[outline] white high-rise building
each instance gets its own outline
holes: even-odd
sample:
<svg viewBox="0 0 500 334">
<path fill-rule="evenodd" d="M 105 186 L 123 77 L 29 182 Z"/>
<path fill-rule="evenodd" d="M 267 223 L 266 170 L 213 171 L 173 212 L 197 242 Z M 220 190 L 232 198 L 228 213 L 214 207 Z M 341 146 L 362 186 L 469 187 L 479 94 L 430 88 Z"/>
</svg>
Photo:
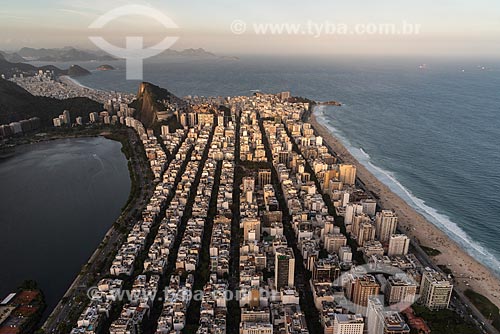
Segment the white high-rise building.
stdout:
<svg viewBox="0 0 500 334">
<path fill-rule="evenodd" d="M 409 252 L 408 251 L 410 243 L 410 239 L 404 234 L 394 234 L 390 236 L 388 249 L 387 256 L 405 255 Z"/>
<path fill-rule="evenodd" d="M 345 224 L 352 224 L 355 216 L 363 213 L 363 206 L 359 204 L 355 203 L 350 203 L 346 205 L 344 220 Z"/>
<path fill-rule="evenodd" d="M 333 334 L 363 334 L 364 326 L 364 322 L 363 317 L 359 314 L 354 315 L 346 314 L 335 314 L 333 328 Z"/>
<path fill-rule="evenodd" d="M 347 240 L 346 236 L 340 233 L 329 233 L 325 235 L 324 246 L 324 247 L 328 253 L 332 254 L 334 253 L 338 254 L 339 253 L 339 249 L 347 244 Z"/>
<path fill-rule="evenodd" d="M 367 315 L 367 324 L 368 334 L 410 334 L 410 329 L 409 327 L 398 312 L 386 309 L 382 301 L 377 297 L 373 296 L 368 298 Z"/>
<path fill-rule="evenodd" d="M 348 246 L 344 246 L 339 249 L 339 258 L 341 262 L 349 263 L 352 262 L 352 251 L 350 247 Z"/>
<path fill-rule="evenodd" d="M 385 300 L 389 305 L 400 303 L 403 303 L 409 305 L 413 304 L 416 300 L 417 284 L 413 278 L 403 273 L 399 274 L 396 274 L 387 279 L 385 286 L 385 290 L 384 294 Z"/>
<path fill-rule="evenodd" d="M 390 210 L 383 210 L 377 213 L 375 222 L 376 228 L 376 236 L 381 243 L 385 243 L 389 241 L 391 235 L 395 233 L 397 228 L 398 218 L 394 212 Z"/>
<path fill-rule="evenodd" d="M 367 200 L 362 200 L 361 202 L 363 209 L 363 213 L 364 213 L 372 217 L 376 214 L 376 209 L 377 203 L 375 200 L 371 199 L 365 199 Z"/>
<path fill-rule="evenodd" d="M 382 301 L 376 296 L 368 297 L 367 313 L 366 317 L 367 319 L 367 324 L 368 334 L 379 334 L 383 333 L 383 325 L 380 317 L 380 313 L 383 312 L 384 306 Z"/>
<path fill-rule="evenodd" d="M 443 309 L 448 308 L 450 300 L 452 294 L 453 286 L 442 274 L 436 271 L 429 268 L 426 268 L 422 276 L 420 292 L 422 303 L 427 307 L 432 310 Z"/>
</svg>

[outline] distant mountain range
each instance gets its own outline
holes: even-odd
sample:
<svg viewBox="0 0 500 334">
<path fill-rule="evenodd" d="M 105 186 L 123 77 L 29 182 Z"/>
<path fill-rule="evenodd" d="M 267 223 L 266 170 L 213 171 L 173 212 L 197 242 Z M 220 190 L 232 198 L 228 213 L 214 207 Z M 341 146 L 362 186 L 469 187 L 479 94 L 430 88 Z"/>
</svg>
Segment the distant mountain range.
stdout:
<svg viewBox="0 0 500 334">
<path fill-rule="evenodd" d="M 62 70 L 57 67 L 50 65 L 39 67 L 33 66 L 33 65 L 21 62 L 11 62 L 7 60 L 4 56 L 0 54 L 0 74 L 4 74 L 8 78 L 12 77 L 13 74 L 18 74 L 22 73 L 26 74 L 30 74 L 32 75 L 36 73 L 40 70 L 49 71 L 53 71 L 57 75 L 66 75 L 68 71 Z"/>
<path fill-rule="evenodd" d="M 183 57 L 204 58 L 220 59 L 233 60 L 239 60 L 239 58 L 234 56 L 219 56 L 215 54 L 205 50 L 202 48 L 192 49 L 194 48 L 190 48 L 179 51 L 171 49 L 168 49 L 159 55 L 152 58 L 155 59 L 169 57 Z"/>
<path fill-rule="evenodd" d="M 156 57 L 175 56 L 180 56 L 199 57 L 219 57 L 213 53 L 207 51 L 202 48 L 192 49 L 194 48 L 188 48 L 190 49 L 179 50 L 181 51 L 170 49 L 166 50 Z"/>
<path fill-rule="evenodd" d="M 196 48 L 198 49 L 191 48 L 182 50 L 178 50 L 168 49 L 163 52 L 157 56 L 153 57 L 153 59 L 158 59 L 172 57 L 180 57 L 205 58 L 218 59 L 235 60 L 239 60 L 239 57 L 229 56 L 219 56 L 211 52 L 207 51 L 202 48 Z"/>
<path fill-rule="evenodd" d="M 6 60 L 13 63 L 25 62 L 26 60 L 17 53 L 9 53 L 1 51 L 0 52 L 0 56 L 4 58 Z"/>
<path fill-rule="evenodd" d="M 11 52 L 11 53 L 0 51 L 0 53 L 7 61 L 15 63 L 34 61 L 55 62 L 98 61 L 108 61 L 117 60 L 117 59 L 101 51 L 87 50 L 78 49 L 73 47 L 55 48 L 44 48 L 38 49 L 25 47 L 16 52 Z M 159 59 L 167 57 L 182 57 L 205 58 L 222 59 L 237 60 L 237 57 L 218 56 L 201 48 L 188 48 L 190 49 L 178 50 L 168 49 L 159 55 L 152 58 Z"/>
<path fill-rule="evenodd" d="M 103 107 L 100 103 L 94 101 L 87 98 L 75 98 L 60 100 L 52 98 L 35 96 L 31 94 L 16 84 L 0 78 L 0 125 L 33 117 L 39 117 L 43 126 L 51 126 L 52 119 L 56 117 L 65 110 L 69 110 L 72 117 L 82 116 L 87 119 L 90 112 L 97 111 L 101 111 Z"/>
<path fill-rule="evenodd" d="M 87 75 L 92 73 L 85 69 L 78 65 L 74 65 L 70 66 L 68 70 L 64 70 L 52 65 L 48 65 L 39 67 L 34 66 L 30 64 L 21 62 L 13 62 L 9 61 L 0 53 L 0 74 L 4 74 L 8 78 L 12 77 L 14 74 L 35 75 L 39 70 L 48 71 L 53 71 L 57 75 L 68 75 L 73 77 Z"/>
<path fill-rule="evenodd" d="M 38 49 L 24 47 L 17 52 L 18 55 L 25 59 L 25 61 L 35 61 L 58 62 L 88 61 L 105 61 L 114 60 L 114 58 L 108 55 L 92 51 L 81 50 L 71 47 L 44 49 L 46 48 Z"/>
</svg>

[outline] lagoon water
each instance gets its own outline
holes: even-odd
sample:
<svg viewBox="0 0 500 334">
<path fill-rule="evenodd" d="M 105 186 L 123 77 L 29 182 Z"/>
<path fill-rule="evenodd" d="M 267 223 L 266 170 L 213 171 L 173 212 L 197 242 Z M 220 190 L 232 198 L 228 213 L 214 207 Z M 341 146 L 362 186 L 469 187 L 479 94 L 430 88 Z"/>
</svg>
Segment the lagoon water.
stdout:
<svg viewBox="0 0 500 334">
<path fill-rule="evenodd" d="M 214 96 L 247 95 L 256 90 L 267 92 L 291 91 L 292 95 L 303 96 L 317 100 L 338 100 L 345 104 L 341 107 L 324 107 L 315 111 L 360 161 L 366 165 L 384 182 L 431 221 L 445 231 L 466 249 L 500 276 L 500 195 L 500 94 L 500 61 L 488 59 L 443 58 L 408 58 L 360 57 L 338 58 L 243 57 L 239 60 L 173 59 L 166 61 L 146 61 L 144 80 L 165 87 L 179 96 L 192 95 Z M 78 80 L 85 85 L 95 88 L 133 92 L 137 90 L 138 82 L 125 80 L 124 63 L 116 62 L 117 71 L 97 72 Z M 97 64 L 81 64 L 92 70 Z"/>
<path fill-rule="evenodd" d="M 35 279 L 44 292 L 48 306 L 46 314 L 51 311 L 98 245 L 119 214 L 129 195 L 130 183 L 127 161 L 121 150 L 121 143 L 99 137 L 93 138 L 63 139 L 18 147 L 15 156 L 0 163 L 0 299 L 13 290 L 26 279 Z"/>
</svg>

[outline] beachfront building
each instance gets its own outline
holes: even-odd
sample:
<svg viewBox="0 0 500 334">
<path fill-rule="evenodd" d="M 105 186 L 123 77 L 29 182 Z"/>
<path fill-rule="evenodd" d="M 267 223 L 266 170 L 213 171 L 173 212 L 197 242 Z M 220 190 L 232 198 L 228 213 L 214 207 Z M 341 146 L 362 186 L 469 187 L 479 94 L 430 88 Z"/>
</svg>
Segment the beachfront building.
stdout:
<svg viewBox="0 0 500 334">
<path fill-rule="evenodd" d="M 356 176 L 356 167 L 355 165 L 345 164 L 340 164 L 339 167 L 339 180 L 344 184 L 349 185 L 353 185 L 355 184 Z"/>
<path fill-rule="evenodd" d="M 394 211 L 388 210 L 383 210 L 376 214 L 375 224 L 376 228 L 376 236 L 380 242 L 385 243 L 389 241 L 391 235 L 395 234 L 397 228 L 398 218 Z"/>
<path fill-rule="evenodd" d="M 448 308 L 452 293 L 453 285 L 440 273 L 436 271 L 429 268 L 426 268 L 422 276 L 421 287 L 420 291 L 421 299 L 422 303 L 431 310 L 435 310 Z"/>
<path fill-rule="evenodd" d="M 389 240 L 389 244 L 387 254 L 389 256 L 404 255 L 408 254 L 409 247 L 410 243 L 410 239 L 404 234 L 392 234 Z"/>
</svg>

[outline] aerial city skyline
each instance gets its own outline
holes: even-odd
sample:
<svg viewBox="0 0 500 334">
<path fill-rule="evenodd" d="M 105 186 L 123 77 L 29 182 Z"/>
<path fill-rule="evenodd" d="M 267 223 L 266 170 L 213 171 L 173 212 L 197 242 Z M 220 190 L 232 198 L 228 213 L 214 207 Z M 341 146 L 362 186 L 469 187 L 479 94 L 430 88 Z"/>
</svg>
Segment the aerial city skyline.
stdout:
<svg viewBox="0 0 500 334">
<path fill-rule="evenodd" d="M 71 2 L 22 0 L 1 5 L 0 14 L 0 102 L 0 334 L 440 334 L 500 334 L 500 258 L 498 213 L 500 191 L 498 117 L 500 5 L 490 0 L 404 3 L 392 0 L 337 2 L 284 2 L 178 1 L 80 0 Z"/>
</svg>

